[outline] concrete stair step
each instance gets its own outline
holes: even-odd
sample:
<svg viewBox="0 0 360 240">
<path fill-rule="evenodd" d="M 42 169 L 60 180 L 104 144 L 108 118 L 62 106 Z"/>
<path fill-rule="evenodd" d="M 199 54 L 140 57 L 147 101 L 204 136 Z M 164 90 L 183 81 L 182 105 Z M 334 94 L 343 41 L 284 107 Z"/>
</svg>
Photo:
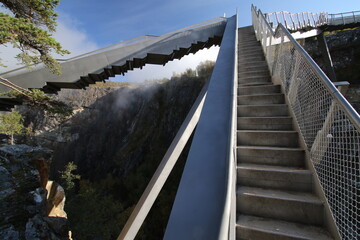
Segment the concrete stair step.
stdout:
<svg viewBox="0 0 360 240">
<path fill-rule="evenodd" d="M 242 54 L 238 54 L 238 65 L 241 66 L 245 63 L 252 62 L 266 62 L 264 55 L 265 54 L 260 55 L 262 54 L 258 54 L 255 56 L 247 55 L 247 56 Z"/>
<path fill-rule="evenodd" d="M 311 192 L 312 188 L 312 176 L 310 171 L 302 168 L 296 167 L 281 166 L 265 165 L 244 163 L 240 163 L 237 167 L 237 184 L 244 186 L 266 188 L 286 190 L 294 191 L 298 191 Z"/>
<path fill-rule="evenodd" d="M 263 51 L 261 47 L 254 47 L 256 48 L 252 47 L 251 48 L 247 47 L 249 48 L 243 48 L 238 50 L 238 54 L 239 56 L 242 55 L 259 54 L 263 54 Z"/>
<path fill-rule="evenodd" d="M 275 93 L 279 93 L 281 92 L 281 88 L 280 85 L 267 85 L 265 86 L 252 86 L 242 87 L 238 87 L 238 94 L 241 95 L 262 94 L 268 94 Z"/>
<path fill-rule="evenodd" d="M 280 93 L 275 93 L 275 94 L 247 95 L 242 95 L 238 96 L 238 104 L 241 105 L 254 105 L 273 104 L 281 104 L 285 103 L 284 95 Z"/>
<path fill-rule="evenodd" d="M 238 117 L 237 120 L 237 129 L 240 130 L 292 130 L 293 128 L 292 122 L 292 118 L 290 117 Z"/>
<path fill-rule="evenodd" d="M 268 117 L 285 116 L 289 116 L 288 107 L 286 104 L 270 104 L 266 105 L 239 105 L 237 108 L 237 113 L 238 117 Z"/>
<path fill-rule="evenodd" d="M 247 60 L 264 60 L 265 58 L 263 52 L 257 51 L 253 52 L 243 52 L 245 53 L 239 52 L 238 54 L 238 58 L 240 61 Z"/>
<path fill-rule="evenodd" d="M 314 194 L 305 192 L 298 192 L 279 190 L 240 186 L 237 190 L 237 212 L 240 214 L 251 215 L 261 217 L 307 224 L 312 224 L 320 226 L 323 224 L 323 204 Z"/>
<path fill-rule="evenodd" d="M 264 146 L 285 147 L 298 147 L 298 133 L 295 131 L 280 131 L 260 130 L 237 130 L 237 145 L 256 146 Z"/>
<path fill-rule="evenodd" d="M 255 70 L 239 71 L 238 74 L 239 78 L 243 78 L 256 76 L 260 76 L 269 77 L 269 72 L 267 68 L 264 68 L 259 70 Z"/>
<path fill-rule="evenodd" d="M 246 43 L 242 42 L 243 43 L 238 43 L 238 49 L 241 49 L 249 47 L 261 47 L 261 45 L 259 41 L 250 41 Z"/>
<path fill-rule="evenodd" d="M 238 69 L 242 67 L 249 66 L 251 66 L 259 64 L 267 64 L 264 57 L 260 59 L 255 59 L 253 60 L 248 58 L 242 59 L 238 59 Z"/>
<path fill-rule="evenodd" d="M 253 81 L 255 82 L 242 83 L 238 83 L 238 86 L 241 87 L 257 86 L 271 86 L 272 84 L 272 82 L 268 81 Z"/>
<path fill-rule="evenodd" d="M 269 74 L 259 74 L 251 76 L 241 77 L 238 78 L 239 85 L 240 84 L 244 83 L 259 82 L 271 82 L 271 76 L 270 78 Z"/>
<path fill-rule="evenodd" d="M 260 63 L 256 65 L 257 64 L 254 64 L 246 66 L 239 66 L 238 68 L 238 72 L 252 71 L 263 70 L 268 70 L 268 66 L 267 66 L 266 62 L 260 62 Z"/>
<path fill-rule="evenodd" d="M 238 40 L 238 44 L 248 44 L 258 42 L 255 36 L 249 36 L 247 37 L 239 38 Z"/>
<path fill-rule="evenodd" d="M 275 147 L 253 146 L 237 146 L 237 156 L 238 162 L 243 163 L 264 164 L 269 165 L 284 166 L 301 167 L 305 167 L 305 153 L 303 149 L 299 148 L 285 148 Z"/>
<path fill-rule="evenodd" d="M 239 215 L 237 219 L 236 230 L 236 234 L 237 240 L 246 240 L 250 239 L 255 240 L 309 240 L 329 240 L 333 239 L 329 233 L 325 229 L 311 225 L 296 223 L 285 221 L 277 220 L 269 218 L 258 217 L 246 215 Z"/>
</svg>

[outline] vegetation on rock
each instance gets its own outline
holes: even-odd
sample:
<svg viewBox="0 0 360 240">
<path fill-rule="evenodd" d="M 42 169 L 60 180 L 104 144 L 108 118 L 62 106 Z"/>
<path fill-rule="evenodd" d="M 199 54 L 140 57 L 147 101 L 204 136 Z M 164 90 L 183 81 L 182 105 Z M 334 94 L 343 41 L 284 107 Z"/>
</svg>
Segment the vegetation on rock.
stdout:
<svg viewBox="0 0 360 240">
<path fill-rule="evenodd" d="M 0 133 L 10 136 L 10 141 L 11 145 L 15 145 L 14 136 L 16 134 L 20 135 L 28 133 L 28 128 L 25 127 L 23 123 L 24 121 L 24 117 L 17 111 L 12 111 L 11 113 L 3 115 L 0 115 Z"/>
</svg>

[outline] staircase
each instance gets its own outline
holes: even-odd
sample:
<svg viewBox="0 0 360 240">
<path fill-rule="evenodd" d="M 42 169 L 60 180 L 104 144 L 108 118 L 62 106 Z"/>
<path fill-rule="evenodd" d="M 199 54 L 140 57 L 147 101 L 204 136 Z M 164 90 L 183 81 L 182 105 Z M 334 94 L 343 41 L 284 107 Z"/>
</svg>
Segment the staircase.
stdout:
<svg viewBox="0 0 360 240">
<path fill-rule="evenodd" d="M 332 239 L 330 235 L 323 227 L 324 206 L 318 197 L 312 193 L 312 173 L 305 168 L 305 160 L 304 151 L 299 147 L 298 134 L 293 128 L 289 110 L 285 102 L 280 86 L 272 84 L 267 65 L 259 42 L 257 41 L 252 27 L 239 28 L 238 57 L 238 64 L 239 84 L 238 88 L 237 157 L 237 222 L 236 231 L 237 239 L 281 240 L 286 239 Z"/>
</svg>

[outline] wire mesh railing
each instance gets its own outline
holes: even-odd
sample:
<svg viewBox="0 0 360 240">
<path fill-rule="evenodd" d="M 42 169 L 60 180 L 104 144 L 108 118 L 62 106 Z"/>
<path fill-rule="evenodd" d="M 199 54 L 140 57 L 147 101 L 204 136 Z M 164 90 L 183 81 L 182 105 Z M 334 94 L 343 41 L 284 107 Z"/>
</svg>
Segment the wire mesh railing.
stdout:
<svg viewBox="0 0 360 240">
<path fill-rule="evenodd" d="M 333 215 L 339 233 L 342 239 L 360 239 L 360 116 L 351 106 L 306 52 L 294 39 L 286 28 L 280 23 L 275 32 L 267 21 L 264 15 L 254 7 L 252 7 L 253 24 L 257 38 L 261 43 L 274 82 L 281 82 L 285 94 L 298 124 L 311 160 Z"/>
</svg>

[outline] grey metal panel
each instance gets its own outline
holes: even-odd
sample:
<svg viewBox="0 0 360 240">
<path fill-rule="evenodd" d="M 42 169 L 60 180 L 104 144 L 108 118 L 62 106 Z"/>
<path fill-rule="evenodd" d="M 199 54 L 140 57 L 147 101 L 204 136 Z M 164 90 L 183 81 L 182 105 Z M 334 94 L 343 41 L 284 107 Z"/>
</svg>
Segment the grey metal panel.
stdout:
<svg viewBox="0 0 360 240">
<path fill-rule="evenodd" d="M 63 74 L 59 76 L 52 73 L 41 64 L 30 70 L 25 68 L 19 70 L 6 72 L 1 76 L 24 88 L 43 88 L 47 82 L 56 84 L 54 86 L 69 86 L 64 83 L 73 83 L 69 85 L 76 87 L 76 83 L 81 81 L 81 77 L 89 78 L 88 81 L 83 81 L 79 84 L 86 86 L 93 81 L 89 74 L 95 74 L 97 80 L 103 80 L 114 74 L 116 68 L 120 66 L 122 70 L 117 70 L 120 74 L 137 67 L 142 67 L 145 63 L 164 64 L 168 61 L 173 59 L 173 53 L 184 48 L 191 50 L 191 46 L 201 43 L 205 43 L 216 36 L 221 37 L 223 33 L 227 20 L 223 18 L 219 18 L 214 21 L 208 21 L 203 24 L 199 24 L 193 27 L 155 37 L 146 38 L 138 42 L 108 48 L 103 51 L 96 51 L 90 54 L 86 54 L 61 63 L 62 71 Z M 135 59 L 145 59 L 139 66 L 135 66 Z M 6 87 L 0 85 L 0 92 L 9 91 Z M 203 44 L 196 46 L 197 50 L 202 48 Z M 105 68 L 111 74 L 106 74 Z M 148 57 L 150 53 L 152 57 Z"/>
<path fill-rule="evenodd" d="M 167 227 L 164 239 L 170 240 L 185 239 L 189 240 L 194 239 L 219 239 L 222 218 L 225 207 L 226 200 L 229 160 L 228 158 L 231 147 L 229 142 L 231 131 L 232 94 L 234 74 L 235 44 L 236 38 L 236 15 L 228 19 L 221 46 L 214 70 L 209 85 L 208 92 L 203 109 L 194 137 L 178 190 Z"/>
</svg>

